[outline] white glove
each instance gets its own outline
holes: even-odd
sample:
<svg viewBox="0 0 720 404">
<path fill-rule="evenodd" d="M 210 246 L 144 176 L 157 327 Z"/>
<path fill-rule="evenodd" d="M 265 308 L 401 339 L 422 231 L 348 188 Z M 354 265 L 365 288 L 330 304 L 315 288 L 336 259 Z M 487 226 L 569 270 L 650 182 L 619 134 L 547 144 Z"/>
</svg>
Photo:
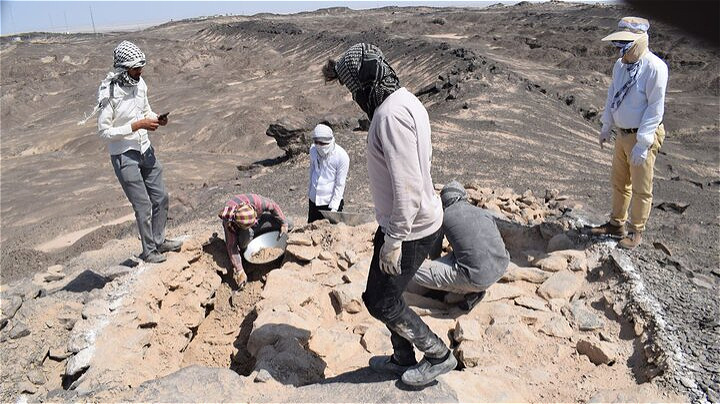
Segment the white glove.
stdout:
<svg viewBox="0 0 720 404">
<path fill-rule="evenodd" d="M 383 245 L 380 252 L 380 268 L 383 273 L 392 276 L 396 276 L 401 274 L 401 262 L 402 240 L 395 239 L 385 234 Z"/>
<path fill-rule="evenodd" d="M 642 165 L 646 161 L 648 152 L 648 148 L 637 144 L 632 148 L 630 161 L 632 165 L 638 166 Z"/>
<path fill-rule="evenodd" d="M 331 208 L 330 211 L 332 212 L 336 212 L 339 210 L 336 208 Z"/>
<path fill-rule="evenodd" d="M 604 149 L 604 144 L 605 142 L 609 142 L 612 138 L 612 133 L 610 127 L 610 125 L 603 125 L 603 127 L 601 130 L 598 138 L 601 148 Z"/>
</svg>

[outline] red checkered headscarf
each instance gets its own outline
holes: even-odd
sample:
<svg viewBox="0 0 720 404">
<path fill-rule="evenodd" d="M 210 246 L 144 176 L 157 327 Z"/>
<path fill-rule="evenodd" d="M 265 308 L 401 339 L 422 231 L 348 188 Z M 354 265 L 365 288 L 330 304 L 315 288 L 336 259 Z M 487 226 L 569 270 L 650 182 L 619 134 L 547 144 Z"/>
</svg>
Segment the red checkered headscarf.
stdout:
<svg viewBox="0 0 720 404">
<path fill-rule="evenodd" d="M 245 204 L 234 206 L 225 206 L 218 216 L 223 220 L 227 220 L 236 225 L 242 229 L 247 229 L 253 226 L 256 222 L 256 212 L 252 206 Z"/>
</svg>

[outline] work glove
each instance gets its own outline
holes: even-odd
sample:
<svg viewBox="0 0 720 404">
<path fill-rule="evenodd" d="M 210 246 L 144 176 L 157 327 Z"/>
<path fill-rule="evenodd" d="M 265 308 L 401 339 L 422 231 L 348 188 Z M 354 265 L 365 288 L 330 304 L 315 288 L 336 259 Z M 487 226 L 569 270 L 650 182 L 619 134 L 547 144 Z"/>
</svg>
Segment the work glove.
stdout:
<svg viewBox="0 0 720 404">
<path fill-rule="evenodd" d="M 646 161 L 648 152 L 648 148 L 637 144 L 632 148 L 631 154 L 630 161 L 632 165 L 638 166 L 642 165 Z"/>
<path fill-rule="evenodd" d="M 604 144 L 605 142 L 609 142 L 612 138 L 612 133 L 610 127 L 610 125 L 603 125 L 598 138 L 601 149 L 604 149 Z"/>
<path fill-rule="evenodd" d="M 385 234 L 383 245 L 380 252 L 380 268 L 383 273 L 392 276 L 396 276 L 401 274 L 401 264 L 402 240 L 395 239 Z"/>
</svg>

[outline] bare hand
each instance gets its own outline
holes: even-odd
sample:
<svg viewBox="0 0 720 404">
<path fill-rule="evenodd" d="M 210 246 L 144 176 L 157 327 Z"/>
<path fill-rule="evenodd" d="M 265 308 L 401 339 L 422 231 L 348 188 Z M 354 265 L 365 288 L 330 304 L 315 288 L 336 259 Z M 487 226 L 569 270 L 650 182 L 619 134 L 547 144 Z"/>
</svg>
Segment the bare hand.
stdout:
<svg viewBox="0 0 720 404">
<path fill-rule="evenodd" d="M 150 131 L 154 131 L 159 127 L 159 123 L 157 119 L 145 118 L 132 123 L 131 128 L 134 132 L 140 129 L 145 129 Z"/>
</svg>

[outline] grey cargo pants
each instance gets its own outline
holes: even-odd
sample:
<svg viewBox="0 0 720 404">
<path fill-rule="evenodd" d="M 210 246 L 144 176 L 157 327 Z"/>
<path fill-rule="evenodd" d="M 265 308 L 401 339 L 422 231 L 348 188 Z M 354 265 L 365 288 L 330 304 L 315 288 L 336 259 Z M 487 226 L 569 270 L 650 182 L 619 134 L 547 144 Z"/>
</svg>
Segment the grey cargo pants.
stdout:
<svg viewBox="0 0 720 404">
<path fill-rule="evenodd" d="M 165 228 L 168 214 L 169 198 L 165 188 L 162 175 L 163 169 L 161 163 L 156 159 L 152 145 L 144 154 L 133 149 L 118 155 L 111 155 L 111 161 L 116 175 L 126 195 L 133 207 L 142 244 L 143 257 L 156 250 L 165 240 Z"/>
</svg>

